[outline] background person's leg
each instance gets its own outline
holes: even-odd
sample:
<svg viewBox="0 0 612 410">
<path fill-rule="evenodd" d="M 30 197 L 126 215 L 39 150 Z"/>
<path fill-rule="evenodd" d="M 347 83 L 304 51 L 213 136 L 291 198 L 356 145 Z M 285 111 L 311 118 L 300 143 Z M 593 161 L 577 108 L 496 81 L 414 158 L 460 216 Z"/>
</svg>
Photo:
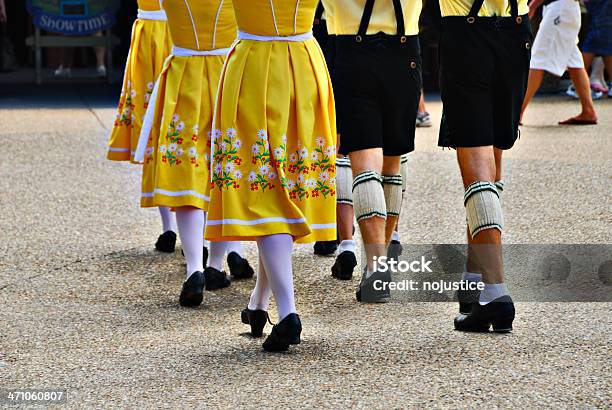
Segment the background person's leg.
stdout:
<svg viewBox="0 0 612 410">
<path fill-rule="evenodd" d="M 521 122 L 525 111 L 527 107 L 536 93 L 540 87 L 544 76 L 544 71 L 539 69 L 529 69 L 529 75 L 528 84 L 521 112 Z"/>
<path fill-rule="evenodd" d="M 590 83 L 589 77 L 585 69 L 581 67 L 577 68 L 568 68 L 568 71 L 574 85 L 574 87 L 580 99 L 582 109 L 580 114 L 567 120 L 559 122 L 562 124 L 571 124 L 579 122 L 591 123 L 595 124 L 597 121 L 597 115 L 595 111 L 591 94 Z"/>
</svg>

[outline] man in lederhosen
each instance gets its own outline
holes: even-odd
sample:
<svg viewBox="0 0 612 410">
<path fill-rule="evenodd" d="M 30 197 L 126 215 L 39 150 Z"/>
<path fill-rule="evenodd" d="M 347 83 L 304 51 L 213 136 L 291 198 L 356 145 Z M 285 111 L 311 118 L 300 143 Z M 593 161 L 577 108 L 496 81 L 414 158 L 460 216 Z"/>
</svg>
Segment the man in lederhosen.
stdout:
<svg viewBox="0 0 612 410">
<path fill-rule="evenodd" d="M 391 280 L 390 272 L 375 271 L 374 259 L 386 255 L 392 233 L 396 225 L 402 202 L 402 178 L 400 174 L 400 155 L 413 151 L 416 116 L 421 89 L 421 63 L 418 38 L 418 23 L 422 0 L 323 0 L 329 33 L 335 35 L 335 51 L 333 80 L 340 144 L 339 153 L 349 156 L 353 175 L 352 190 L 354 210 L 364 242 L 367 261 L 361 283 L 357 293 L 357 299 L 364 302 L 382 302 L 390 297 L 389 289 L 381 284 Z"/>
<path fill-rule="evenodd" d="M 464 292 L 459 294 L 461 314 L 455 318 L 455 329 L 466 331 L 488 331 L 492 324 L 494 332 L 511 332 L 515 312 L 512 300 L 504 283 L 501 244 L 503 221 L 500 199 L 501 189 L 501 152 L 513 146 L 519 134 L 519 118 L 527 84 L 531 46 L 533 38 L 529 25 L 527 0 L 476 0 L 470 1 L 440 0 L 442 23 L 440 48 L 441 92 L 444 108 L 440 133 L 439 146 L 455 148 L 465 190 L 464 201 L 468 230 L 468 264 L 464 279 L 469 282 L 485 282 L 483 291 Z"/>
</svg>

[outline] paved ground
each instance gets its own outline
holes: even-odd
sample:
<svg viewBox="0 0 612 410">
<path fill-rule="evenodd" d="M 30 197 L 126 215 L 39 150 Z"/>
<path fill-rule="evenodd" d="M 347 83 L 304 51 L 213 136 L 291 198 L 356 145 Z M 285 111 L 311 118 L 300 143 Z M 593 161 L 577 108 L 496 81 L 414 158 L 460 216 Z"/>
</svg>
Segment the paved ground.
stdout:
<svg viewBox="0 0 612 410">
<path fill-rule="evenodd" d="M 506 336 L 464 334 L 452 331 L 455 303 L 392 303 L 381 306 L 360 306 L 352 300 L 357 282 L 339 283 L 328 275 L 332 259 L 312 256 L 310 247 L 298 247 L 295 258 L 297 301 L 304 325 L 303 344 L 285 354 L 263 354 L 259 343 L 242 334 L 247 329 L 239 323 L 239 311 L 246 303 L 252 282 L 236 282 L 229 289 L 207 294 L 201 309 L 181 309 L 176 302 L 184 271 L 179 252 L 170 256 L 154 253 L 152 245 L 160 229 L 155 211 L 138 209 L 139 167 L 104 161 L 108 128 L 113 118 L 112 93 L 98 90 L 96 98 L 83 96 L 83 89 L 44 89 L 42 98 L 23 97 L 13 91 L 0 96 L 0 232 L 0 388 L 61 388 L 68 391 L 68 407 L 253 407 L 365 407 L 372 408 L 449 407 L 528 408 L 537 407 L 608 408 L 612 399 L 610 348 L 612 336 L 611 303 L 519 303 L 514 333 Z M 503 200 L 507 223 L 506 240 L 512 243 L 611 243 L 612 221 L 610 209 L 612 162 L 612 101 L 597 102 L 602 124 L 596 127 L 562 128 L 554 124 L 575 112 L 577 103 L 561 97 L 537 99 L 525 119 L 521 140 L 505 159 L 507 188 Z M 435 147 L 437 127 L 418 131 L 417 151 L 411 156 L 409 192 L 401 225 L 405 243 L 454 243 L 463 241 L 462 192 L 453 153 Z M 440 104 L 434 97 L 428 106 L 436 121 L 440 119 Z M 247 245 L 251 262 L 256 258 L 253 245 Z"/>
</svg>

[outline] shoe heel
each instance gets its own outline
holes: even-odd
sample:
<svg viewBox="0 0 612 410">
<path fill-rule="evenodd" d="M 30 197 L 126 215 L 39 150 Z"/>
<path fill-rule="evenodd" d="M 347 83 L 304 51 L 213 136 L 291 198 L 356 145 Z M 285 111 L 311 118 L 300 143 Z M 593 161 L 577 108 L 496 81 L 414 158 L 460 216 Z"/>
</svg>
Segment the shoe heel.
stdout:
<svg viewBox="0 0 612 410">
<path fill-rule="evenodd" d="M 263 330 L 267 322 L 267 317 L 262 317 L 264 318 L 253 318 L 253 319 L 250 324 L 251 328 L 251 333 L 253 337 L 258 338 L 263 336 Z"/>
<path fill-rule="evenodd" d="M 493 320 L 492 323 L 493 332 L 500 333 L 508 333 L 512 331 L 513 330 L 512 325 L 514 318 L 512 317 L 510 318 L 501 318 Z"/>
</svg>

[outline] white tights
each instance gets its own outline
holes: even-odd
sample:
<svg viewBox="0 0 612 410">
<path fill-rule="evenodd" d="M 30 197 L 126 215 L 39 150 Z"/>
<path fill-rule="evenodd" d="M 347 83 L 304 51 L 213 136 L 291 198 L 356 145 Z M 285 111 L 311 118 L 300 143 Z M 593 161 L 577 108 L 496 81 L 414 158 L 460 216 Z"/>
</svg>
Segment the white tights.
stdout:
<svg viewBox="0 0 612 410">
<path fill-rule="evenodd" d="M 259 270 L 255 287 L 252 293 L 248 307 L 253 310 L 258 309 L 267 310 L 271 293 L 274 295 L 277 306 L 279 322 L 291 313 L 296 313 L 294 294 L 292 266 L 292 260 L 293 238 L 287 234 L 276 234 L 274 235 L 259 237 L 257 240 L 260 261 L 259 266 Z"/>
</svg>

